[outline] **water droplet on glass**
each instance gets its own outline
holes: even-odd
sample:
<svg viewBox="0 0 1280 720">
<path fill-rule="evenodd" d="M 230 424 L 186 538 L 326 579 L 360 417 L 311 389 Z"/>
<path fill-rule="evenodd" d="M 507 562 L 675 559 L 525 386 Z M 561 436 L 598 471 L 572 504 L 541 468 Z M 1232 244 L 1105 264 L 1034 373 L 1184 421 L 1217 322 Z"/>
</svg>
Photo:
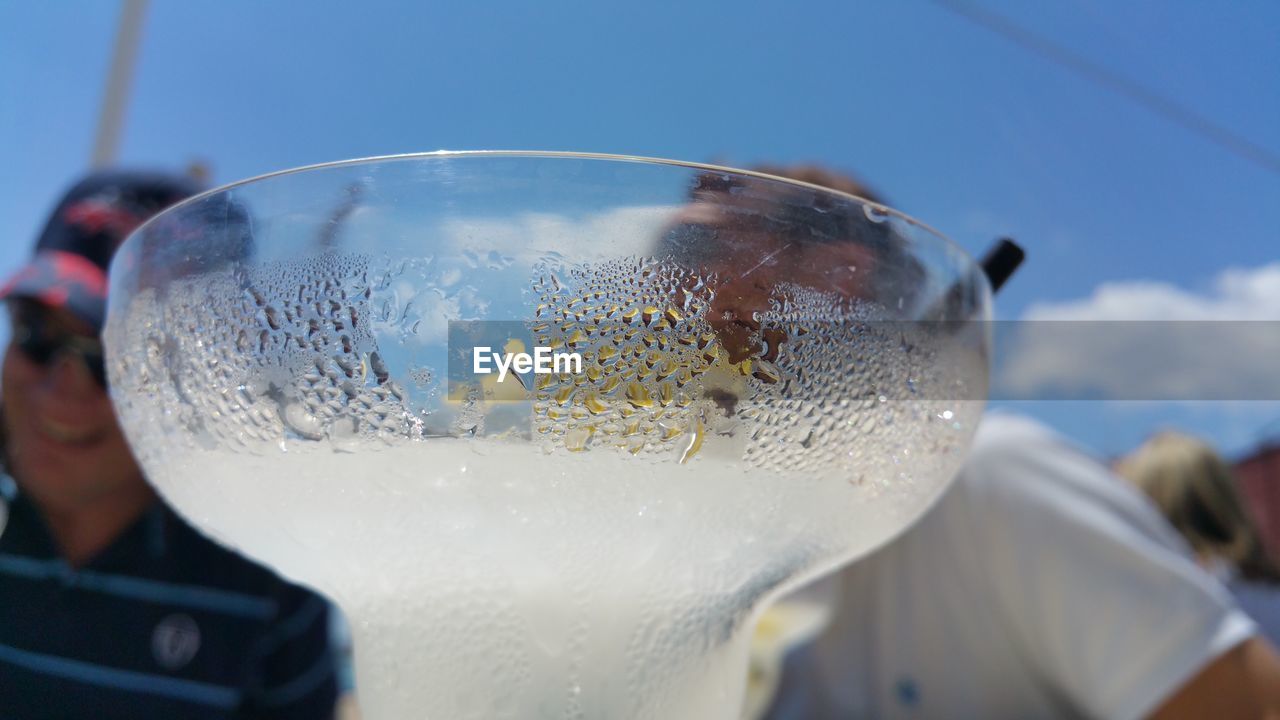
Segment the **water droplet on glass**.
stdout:
<svg viewBox="0 0 1280 720">
<path fill-rule="evenodd" d="M 875 223 L 884 223 L 890 216 L 883 207 L 869 204 L 864 205 L 864 213 L 868 220 Z"/>
</svg>

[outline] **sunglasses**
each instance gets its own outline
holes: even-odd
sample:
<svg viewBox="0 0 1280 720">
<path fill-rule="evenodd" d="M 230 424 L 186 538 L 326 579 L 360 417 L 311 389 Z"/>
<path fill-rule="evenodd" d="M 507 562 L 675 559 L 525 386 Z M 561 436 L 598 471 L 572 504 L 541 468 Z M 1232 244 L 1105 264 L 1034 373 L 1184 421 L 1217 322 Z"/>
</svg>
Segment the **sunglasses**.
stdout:
<svg viewBox="0 0 1280 720">
<path fill-rule="evenodd" d="M 107 383 L 103 345 L 99 339 L 69 332 L 59 327 L 47 314 L 37 309 L 19 305 L 11 312 L 12 324 L 12 340 L 15 346 L 34 363 L 47 368 L 63 355 L 80 358 L 99 387 L 106 388 Z"/>
</svg>

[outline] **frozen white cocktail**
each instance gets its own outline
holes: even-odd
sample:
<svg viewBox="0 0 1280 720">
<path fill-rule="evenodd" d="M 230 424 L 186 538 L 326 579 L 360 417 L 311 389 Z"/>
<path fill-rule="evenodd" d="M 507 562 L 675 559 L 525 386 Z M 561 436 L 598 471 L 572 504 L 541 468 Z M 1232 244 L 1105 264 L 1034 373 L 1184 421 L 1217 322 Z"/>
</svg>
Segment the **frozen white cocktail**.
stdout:
<svg viewBox="0 0 1280 720">
<path fill-rule="evenodd" d="M 353 624 L 360 703 L 373 720 L 580 718 L 728 720 L 741 708 L 751 622 L 766 601 L 883 543 L 918 518 L 960 465 L 985 395 L 989 288 L 973 262 L 947 240 L 910 219 L 848 195 L 767 176 L 672 162 L 582 155 L 493 152 L 429 154 L 335 164 L 268 176 L 214 191 L 167 211 L 129 238 L 113 268 L 107 336 L 112 393 L 132 445 L 152 481 L 168 501 L 202 530 L 335 599 Z"/>
</svg>

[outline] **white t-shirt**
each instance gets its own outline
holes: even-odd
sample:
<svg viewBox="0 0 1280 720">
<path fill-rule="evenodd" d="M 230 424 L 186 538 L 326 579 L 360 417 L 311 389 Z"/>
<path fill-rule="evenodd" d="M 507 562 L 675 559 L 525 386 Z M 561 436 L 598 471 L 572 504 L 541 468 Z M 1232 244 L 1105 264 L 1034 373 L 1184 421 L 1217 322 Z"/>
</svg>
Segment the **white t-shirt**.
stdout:
<svg viewBox="0 0 1280 720">
<path fill-rule="evenodd" d="M 7 523 L 8 513 L 8 503 L 11 502 L 16 491 L 16 487 L 10 478 L 0 470 L 0 534 L 1 536 Z"/>
<path fill-rule="evenodd" d="M 1280 585 L 1259 582 L 1244 579 L 1235 568 L 1218 558 L 1205 559 L 1201 557 L 1201 566 L 1212 576 L 1228 589 L 1240 609 L 1253 620 L 1257 627 L 1257 634 L 1267 639 L 1273 646 L 1280 647 Z"/>
<path fill-rule="evenodd" d="M 1194 564 L 1184 543 L 1145 500 L 1096 462 L 1030 420 L 993 414 L 980 427 L 969 462 L 950 490 L 918 524 L 888 546 L 840 571 L 831 626 L 816 640 L 790 654 L 769 720 L 820 720 L 856 718 L 1098 718 L 1121 720 L 1146 716 L 1207 663 L 1256 632 L 1253 623 L 1237 609 L 1224 589 Z"/>
<path fill-rule="evenodd" d="M 1258 634 L 1266 638 L 1275 646 L 1280 647 L 1280 587 L 1252 582 L 1241 579 L 1232 579 L 1227 585 L 1240 609 L 1248 615 L 1258 626 Z"/>
</svg>

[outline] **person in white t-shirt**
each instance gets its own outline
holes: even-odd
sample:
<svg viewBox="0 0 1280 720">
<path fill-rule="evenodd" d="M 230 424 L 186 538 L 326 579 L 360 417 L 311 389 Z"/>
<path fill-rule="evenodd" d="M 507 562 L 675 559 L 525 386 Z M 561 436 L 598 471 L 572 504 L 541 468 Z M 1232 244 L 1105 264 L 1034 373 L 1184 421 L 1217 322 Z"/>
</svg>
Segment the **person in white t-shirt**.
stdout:
<svg viewBox="0 0 1280 720">
<path fill-rule="evenodd" d="M 841 720 L 859 718 L 1103 718 L 1261 718 L 1280 710 L 1280 660 L 1221 586 L 1195 564 L 1182 540 L 1139 493 L 1034 422 L 991 415 L 980 426 L 972 456 L 957 480 L 915 527 L 876 552 L 849 565 L 829 583 L 830 624 L 823 631 L 814 593 L 767 612 L 757 628 L 746 702 L 748 714 L 773 700 L 769 720 Z M 691 190 L 690 202 L 664 239 L 661 251 L 715 277 L 716 298 L 706 317 L 731 362 L 764 356 L 787 343 L 785 334 L 771 337 L 758 319 L 782 281 L 826 290 L 848 300 L 874 299 L 883 295 L 881 280 L 901 284 L 916 266 L 895 240 L 870 227 L 830 226 L 815 232 L 812 217 L 755 211 L 782 187 L 706 173 Z M 759 168 L 766 172 L 865 196 L 862 185 L 819 166 Z M 815 634 L 790 654 L 781 650 Z M 776 203 L 806 208 L 803 201 Z"/>
<path fill-rule="evenodd" d="M 1223 588 L 1195 564 L 1181 538 L 1138 493 L 1095 461 L 1033 421 L 994 413 L 981 423 L 969 461 L 950 489 L 914 527 L 873 554 L 842 569 L 831 584 L 832 622 L 815 640 L 789 653 L 768 720 L 827 720 L 857 718 L 1160 718 L 1264 718 L 1280 713 L 1280 660 Z"/>
</svg>

